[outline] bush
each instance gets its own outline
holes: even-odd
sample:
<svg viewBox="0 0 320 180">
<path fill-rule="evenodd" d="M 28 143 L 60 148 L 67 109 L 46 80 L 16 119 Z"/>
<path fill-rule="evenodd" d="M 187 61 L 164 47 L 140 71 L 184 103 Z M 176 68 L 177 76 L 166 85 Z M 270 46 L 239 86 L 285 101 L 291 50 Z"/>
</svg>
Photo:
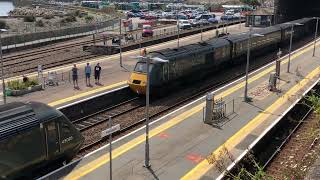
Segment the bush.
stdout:
<svg viewBox="0 0 320 180">
<path fill-rule="evenodd" d="M 38 20 L 37 22 L 36 20 L 36 26 L 40 27 L 44 27 L 44 24 L 42 20 Z"/>
<path fill-rule="evenodd" d="M 29 87 L 36 86 L 34 85 L 39 85 L 39 84 L 38 80 L 33 79 L 31 80 L 30 80 L 26 82 L 22 82 L 18 80 L 9 81 L 7 84 L 9 89 L 14 90 L 20 90 L 27 89 Z"/>
<path fill-rule="evenodd" d="M 24 22 L 33 22 L 37 19 L 33 16 L 25 16 L 24 18 Z"/>
<path fill-rule="evenodd" d="M 93 21 L 94 17 L 89 15 L 85 16 L 85 18 L 86 22 L 90 22 Z"/>
<path fill-rule="evenodd" d="M 77 20 L 75 16 L 68 16 L 64 18 L 61 20 L 61 23 L 65 23 L 76 22 Z"/>
<path fill-rule="evenodd" d="M 6 22 L 1 20 L 0 23 L 0 29 L 6 29 L 7 27 L 7 26 Z"/>
<path fill-rule="evenodd" d="M 53 19 L 55 17 L 52 15 L 46 15 L 42 18 L 47 19 Z"/>
</svg>

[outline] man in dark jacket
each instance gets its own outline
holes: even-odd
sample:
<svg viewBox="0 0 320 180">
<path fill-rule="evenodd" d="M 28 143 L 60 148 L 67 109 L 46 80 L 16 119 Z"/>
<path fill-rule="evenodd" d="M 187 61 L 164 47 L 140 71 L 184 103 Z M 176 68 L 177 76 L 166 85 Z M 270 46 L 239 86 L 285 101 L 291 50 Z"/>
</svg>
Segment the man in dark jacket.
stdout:
<svg viewBox="0 0 320 180">
<path fill-rule="evenodd" d="M 100 84 L 99 79 L 100 81 L 101 69 L 102 69 L 99 62 L 98 64 L 97 62 L 97 64 L 94 68 L 95 83 L 96 84 Z"/>
</svg>

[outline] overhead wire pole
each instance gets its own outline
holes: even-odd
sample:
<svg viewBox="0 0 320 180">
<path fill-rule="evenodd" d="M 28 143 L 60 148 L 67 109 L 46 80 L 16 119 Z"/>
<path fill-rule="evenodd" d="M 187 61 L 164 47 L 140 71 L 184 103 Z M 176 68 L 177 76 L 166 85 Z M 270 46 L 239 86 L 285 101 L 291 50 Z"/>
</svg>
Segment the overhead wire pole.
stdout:
<svg viewBox="0 0 320 180">
<path fill-rule="evenodd" d="M 143 56 L 133 57 L 135 59 L 145 59 L 146 61 L 146 76 L 147 74 L 146 83 L 146 113 L 145 130 L 146 128 L 145 137 L 145 158 L 144 167 L 149 168 L 150 168 L 150 156 L 149 139 L 149 122 L 150 118 L 149 117 L 150 93 L 150 74 L 149 69 L 150 65 L 150 61 L 163 62 L 167 63 L 169 62 L 168 60 L 164 60 L 156 57 L 154 58 L 147 57 L 145 53 Z"/>
<path fill-rule="evenodd" d="M 288 62 L 287 71 L 289 74 L 290 70 L 291 58 L 292 45 L 294 30 L 294 26 L 297 25 L 295 26 L 300 26 L 304 24 L 296 23 L 286 23 L 291 25 L 291 31 L 290 40 L 289 53 Z"/>
<path fill-rule="evenodd" d="M 290 40 L 289 51 L 288 63 L 287 68 L 287 70 L 288 74 L 290 72 L 291 56 L 292 47 L 293 35 L 294 31 L 293 33 L 294 28 L 294 24 L 291 24 Z"/>
<path fill-rule="evenodd" d="M 149 97 L 150 91 L 149 93 L 150 88 L 150 84 L 149 82 L 150 76 L 149 72 L 150 58 L 148 57 L 146 58 L 147 62 L 147 79 L 146 96 L 146 124 L 146 133 L 145 154 L 145 162 L 144 166 L 147 168 L 151 167 L 150 166 L 150 162 L 149 145 Z"/>
<path fill-rule="evenodd" d="M 178 40 L 177 44 L 178 42 L 177 46 L 179 49 L 180 45 L 180 25 L 178 23 Z"/>
<path fill-rule="evenodd" d="M 249 37 L 247 47 L 247 56 L 246 71 L 245 85 L 244 100 L 246 102 L 248 102 L 249 98 L 248 97 L 248 89 L 247 91 L 248 85 L 248 76 L 250 56 L 250 48 L 251 42 L 252 30 L 252 26 L 250 25 Z"/>
<path fill-rule="evenodd" d="M 316 22 L 316 26 L 315 33 L 314 42 L 313 57 L 315 57 L 316 45 L 317 39 L 318 29 L 319 21 L 319 17 L 316 17 L 317 21 Z"/>
<path fill-rule="evenodd" d="M 5 29 L 0 29 L 0 51 L 1 67 L 1 76 L 2 80 L 3 96 L 3 103 L 6 104 L 6 95 L 5 90 L 6 86 L 5 85 L 4 70 L 3 58 L 2 49 L 1 33 L 8 31 Z"/>
<path fill-rule="evenodd" d="M 120 36 L 119 41 L 119 49 L 120 53 L 119 51 L 120 57 L 120 67 L 123 67 L 122 56 L 122 44 L 121 46 L 122 35 L 121 28 L 122 30 L 121 26 L 122 28 L 122 21 L 120 17 L 119 22 L 119 35 L 120 33 L 119 38 Z"/>
<path fill-rule="evenodd" d="M 250 25 L 250 28 L 248 41 L 247 58 L 246 70 L 245 83 L 244 100 L 246 102 L 252 101 L 251 100 L 248 96 L 248 84 L 249 68 L 250 59 L 251 43 L 251 38 L 254 37 L 262 37 L 265 35 L 259 34 L 252 34 L 252 25 Z"/>
</svg>

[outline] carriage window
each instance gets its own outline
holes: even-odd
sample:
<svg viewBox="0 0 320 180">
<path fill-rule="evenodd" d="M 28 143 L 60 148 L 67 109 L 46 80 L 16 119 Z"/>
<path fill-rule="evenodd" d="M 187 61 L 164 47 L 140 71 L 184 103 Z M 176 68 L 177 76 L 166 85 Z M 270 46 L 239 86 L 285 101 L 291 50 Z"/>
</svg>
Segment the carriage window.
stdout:
<svg viewBox="0 0 320 180">
<path fill-rule="evenodd" d="M 145 73 L 147 72 L 147 67 L 146 63 L 142 62 L 138 62 L 135 67 L 134 71 L 136 72 Z M 149 71 L 150 73 L 153 67 L 153 64 L 150 64 L 149 69 Z"/>
</svg>

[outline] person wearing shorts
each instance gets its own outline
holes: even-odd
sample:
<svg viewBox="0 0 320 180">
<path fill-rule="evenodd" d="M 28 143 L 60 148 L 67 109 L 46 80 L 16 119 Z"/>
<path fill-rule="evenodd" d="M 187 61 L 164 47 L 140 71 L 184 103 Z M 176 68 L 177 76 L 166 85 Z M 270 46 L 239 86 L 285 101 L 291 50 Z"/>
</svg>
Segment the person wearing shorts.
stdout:
<svg viewBox="0 0 320 180">
<path fill-rule="evenodd" d="M 86 84 L 87 86 L 91 86 L 90 80 L 91 72 L 91 67 L 89 63 L 87 63 L 87 65 L 85 67 L 85 72 L 86 80 Z"/>
<path fill-rule="evenodd" d="M 72 76 L 74 88 L 78 88 L 78 67 L 77 69 L 76 64 L 74 64 L 74 67 L 72 69 Z"/>
<path fill-rule="evenodd" d="M 96 84 L 100 84 L 99 79 L 100 81 L 101 69 L 102 69 L 99 63 L 98 62 L 94 69 L 95 83 Z"/>
</svg>

